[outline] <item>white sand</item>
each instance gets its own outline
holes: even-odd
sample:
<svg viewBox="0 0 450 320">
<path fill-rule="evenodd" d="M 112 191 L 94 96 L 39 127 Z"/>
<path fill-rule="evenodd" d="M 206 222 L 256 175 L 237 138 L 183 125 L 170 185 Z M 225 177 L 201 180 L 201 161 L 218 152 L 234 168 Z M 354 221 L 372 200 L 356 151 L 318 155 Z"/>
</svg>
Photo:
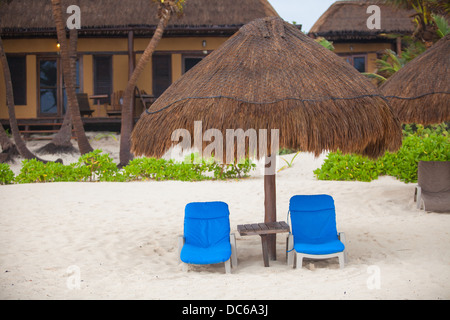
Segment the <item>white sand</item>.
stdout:
<svg viewBox="0 0 450 320">
<path fill-rule="evenodd" d="M 315 159 L 311 154 L 299 154 L 292 167 L 282 171 L 277 176 L 277 207 L 279 220 L 286 220 L 289 199 L 292 195 L 327 193 L 335 198 L 338 230 L 346 233 L 349 262 L 344 269 L 339 269 L 337 259 L 319 261 L 307 260 L 301 269 L 294 270 L 285 263 L 285 234 L 277 237 L 277 261 L 272 261 L 269 268 L 263 267 L 260 238 L 256 236 L 240 237 L 236 230 L 237 224 L 262 222 L 264 214 L 263 178 L 258 174 L 249 179 L 238 181 L 176 182 L 88 183 L 55 183 L 0 186 L 0 299 L 360 299 L 450 299 L 450 215 L 424 212 L 416 209 L 413 200 L 414 184 L 406 184 L 387 176 L 370 183 L 352 182 L 317 181 L 311 171 L 321 166 L 324 156 Z M 185 273 L 177 259 L 177 235 L 182 234 L 184 207 L 188 202 L 219 200 L 229 203 L 231 228 L 237 235 L 238 265 L 230 275 L 225 274 L 223 264 L 207 266 L 190 266 Z M 91 142 L 93 146 L 112 153 L 117 161 L 118 142 L 109 138 Z M 33 141 L 27 145 L 33 150 L 42 143 Z M 66 163 L 75 161 L 78 155 L 66 158 Z M 21 169 L 19 163 L 12 167 L 16 173 Z"/>
</svg>

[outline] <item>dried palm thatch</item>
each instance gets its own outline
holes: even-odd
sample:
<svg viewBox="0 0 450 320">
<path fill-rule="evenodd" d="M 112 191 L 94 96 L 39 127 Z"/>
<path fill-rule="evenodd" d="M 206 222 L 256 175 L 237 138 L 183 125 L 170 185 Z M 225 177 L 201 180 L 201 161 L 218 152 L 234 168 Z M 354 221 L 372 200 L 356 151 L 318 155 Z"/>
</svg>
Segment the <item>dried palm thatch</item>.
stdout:
<svg viewBox="0 0 450 320">
<path fill-rule="evenodd" d="M 325 150 L 341 150 L 346 153 L 357 152 L 373 157 L 381 155 L 386 149 L 395 150 L 401 145 L 401 129 L 389 106 L 374 86 L 352 66 L 299 31 L 293 26 L 276 17 L 270 17 L 256 20 L 244 26 L 232 37 L 168 88 L 141 117 L 132 134 L 132 151 L 135 155 L 162 156 L 172 145 L 171 136 L 173 131 L 180 128 L 187 129 L 194 137 L 194 120 L 201 120 L 203 131 L 214 128 L 220 130 L 225 138 L 226 129 L 267 129 L 279 129 L 281 148 L 299 149 L 319 154 Z"/>
<path fill-rule="evenodd" d="M 380 88 L 382 92 L 390 102 L 393 109 L 402 123 L 418 123 L 426 125 L 450 121 L 450 35 L 447 35 L 422 54 L 410 62 L 388 79 Z"/>
<path fill-rule="evenodd" d="M 384 41 L 390 41 L 384 36 L 388 33 L 405 34 L 411 34 L 414 30 L 414 26 L 411 16 L 415 11 L 413 10 L 397 9 L 381 0 L 368 0 L 366 1 L 361 0 L 357 1 L 337 1 L 331 5 L 309 30 L 309 35 L 313 37 L 324 37 L 328 40 L 334 41 L 370 39 L 384 39 Z M 368 29 L 367 24 L 367 20 L 369 16 L 366 9 L 371 5 L 377 5 L 380 9 L 382 13 L 380 23 L 381 29 Z"/>
<path fill-rule="evenodd" d="M 65 9 L 70 5 L 78 5 L 81 10 L 81 24 L 80 35 L 121 35 L 131 29 L 135 30 L 138 34 L 151 35 L 158 23 L 157 12 L 157 5 L 150 0 L 128 0 L 124 1 L 112 0 L 62 0 L 62 4 Z M 172 19 L 165 30 L 169 33 L 179 29 L 186 31 L 198 31 L 196 27 L 218 28 L 225 26 L 236 26 L 234 33 L 238 27 L 257 18 L 278 15 L 267 0 L 190 0 L 185 3 L 183 16 L 178 19 Z M 50 1 L 34 0 L 15 0 L 7 5 L 1 5 L 0 16 L 0 24 L 3 34 L 14 36 L 20 36 L 21 32 L 40 35 L 50 35 L 54 32 L 55 26 L 52 18 Z"/>
</svg>

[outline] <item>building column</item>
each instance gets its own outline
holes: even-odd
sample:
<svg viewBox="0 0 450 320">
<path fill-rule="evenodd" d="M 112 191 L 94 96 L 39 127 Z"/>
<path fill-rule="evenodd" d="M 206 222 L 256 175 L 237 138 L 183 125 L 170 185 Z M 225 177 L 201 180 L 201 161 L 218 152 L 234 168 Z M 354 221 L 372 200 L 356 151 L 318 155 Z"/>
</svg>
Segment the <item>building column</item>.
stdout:
<svg viewBox="0 0 450 320">
<path fill-rule="evenodd" d="M 128 80 L 130 79 L 133 73 L 135 65 L 134 48 L 134 33 L 132 30 L 128 32 Z M 132 104 L 132 128 L 134 127 L 135 109 L 135 95 L 133 90 L 133 97 L 131 102 Z"/>
</svg>

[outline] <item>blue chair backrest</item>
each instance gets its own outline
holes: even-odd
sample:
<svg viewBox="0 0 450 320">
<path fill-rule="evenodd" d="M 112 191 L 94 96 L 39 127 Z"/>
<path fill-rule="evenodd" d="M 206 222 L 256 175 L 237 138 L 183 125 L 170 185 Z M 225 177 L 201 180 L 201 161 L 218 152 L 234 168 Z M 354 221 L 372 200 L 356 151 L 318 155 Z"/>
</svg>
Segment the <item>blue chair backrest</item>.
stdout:
<svg viewBox="0 0 450 320">
<path fill-rule="evenodd" d="M 188 203 L 185 208 L 184 231 L 185 243 L 199 247 L 206 248 L 224 241 L 229 241 L 230 237 L 229 208 L 227 204 L 223 202 L 194 202 L 192 203 Z"/>
<path fill-rule="evenodd" d="M 337 232 L 335 214 L 335 207 L 333 198 L 328 195 L 299 195 L 291 197 L 290 201 L 289 208 L 291 218 L 292 232 L 294 239 L 294 243 L 301 243 L 318 244 L 336 240 L 338 239 Z"/>
</svg>

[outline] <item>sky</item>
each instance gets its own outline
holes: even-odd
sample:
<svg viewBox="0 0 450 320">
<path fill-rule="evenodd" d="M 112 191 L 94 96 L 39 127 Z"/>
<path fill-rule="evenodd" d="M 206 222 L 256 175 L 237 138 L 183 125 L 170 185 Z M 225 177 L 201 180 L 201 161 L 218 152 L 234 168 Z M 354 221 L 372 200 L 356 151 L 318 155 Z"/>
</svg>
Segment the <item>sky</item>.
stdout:
<svg viewBox="0 0 450 320">
<path fill-rule="evenodd" d="M 318 19 L 336 0 L 268 0 L 281 17 L 286 21 L 291 23 L 294 21 L 298 24 L 302 24 L 302 31 L 308 32 L 313 25 Z"/>
</svg>

